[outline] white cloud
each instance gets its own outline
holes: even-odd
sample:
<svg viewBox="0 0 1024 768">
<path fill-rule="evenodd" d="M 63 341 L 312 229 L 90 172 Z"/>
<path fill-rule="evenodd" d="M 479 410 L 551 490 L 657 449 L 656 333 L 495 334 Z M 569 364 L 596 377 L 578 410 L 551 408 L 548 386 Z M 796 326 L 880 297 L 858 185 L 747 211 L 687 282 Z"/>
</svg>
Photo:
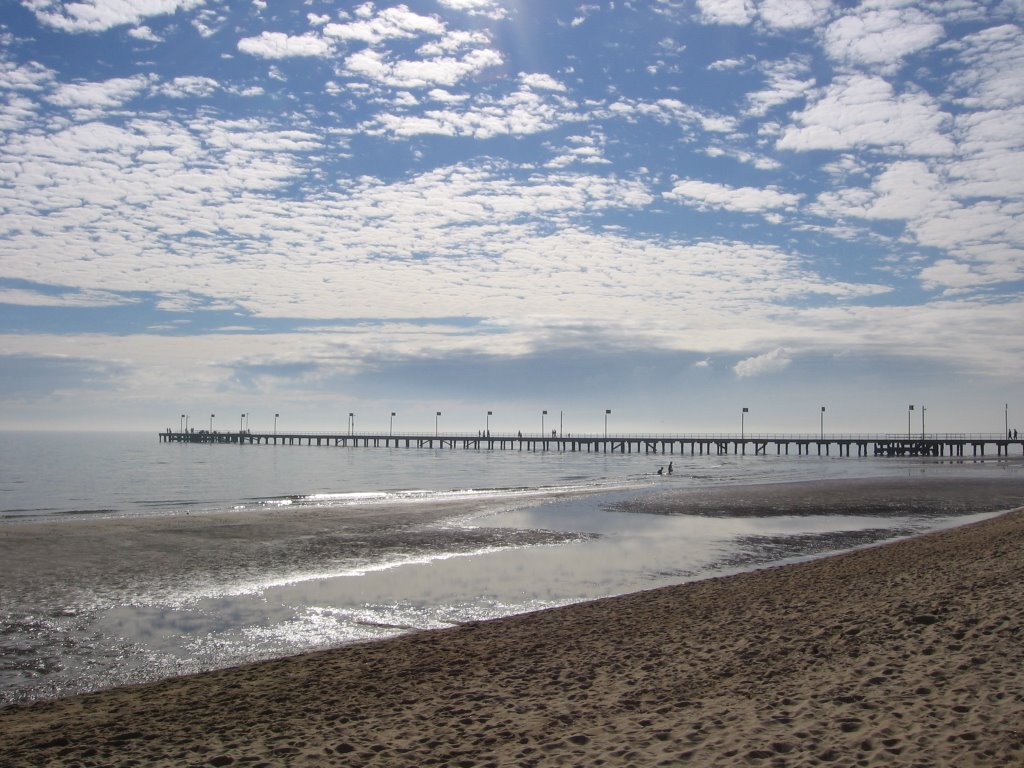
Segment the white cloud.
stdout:
<svg viewBox="0 0 1024 768">
<path fill-rule="evenodd" d="M 907 235 L 920 245 L 939 249 L 948 256 L 921 270 L 920 277 L 927 288 L 947 287 L 955 289 L 1024 280 L 1024 185 L 1019 175 L 1024 168 L 1024 158 L 1018 155 L 1015 163 L 1005 156 L 1000 167 L 1006 183 L 998 184 L 998 170 L 992 179 L 978 182 L 966 175 L 963 162 L 934 161 L 931 165 L 916 160 L 895 162 L 873 179 L 870 187 L 840 189 L 820 196 L 810 211 L 829 218 L 856 217 L 871 220 L 896 220 L 904 223 Z M 1005 199 L 992 200 L 973 194 L 987 189 L 998 190 Z M 980 169 L 967 166 L 973 172 Z"/>
<path fill-rule="evenodd" d="M 30 62 L 19 64 L 6 60 L 0 54 L 0 91 L 19 91 L 33 93 L 41 91 L 51 87 L 56 79 L 56 73 L 36 62 Z"/>
<path fill-rule="evenodd" d="M 418 15 L 402 5 L 382 10 L 375 16 L 343 24 L 329 23 L 323 26 L 323 34 L 328 37 L 344 41 L 358 41 L 372 46 L 387 40 L 416 38 L 425 35 L 441 36 L 445 31 L 445 25 L 439 20 L 433 17 Z"/>
<path fill-rule="evenodd" d="M 944 36 L 944 28 L 929 15 L 914 8 L 905 7 L 870 10 L 836 19 L 825 31 L 824 38 L 826 51 L 835 59 L 853 64 L 879 68 L 883 71 L 890 71 L 899 65 L 905 57 L 933 45 Z"/>
<path fill-rule="evenodd" d="M 115 293 L 100 291 L 62 291 L 58 293 L 40 291 L 28 289 L 0 288 L 0 303 L 13 305 L 39 307 L 106 307 L 137 303 L 137 299 L 128 298 Z"/>
<path fill-rule="evenodd" d="M 801 151 L 820 149 L 846 150 L 853 148 L 878 148 L 884 151 L 924 155 L 949 155 L 955 148 L 946 131 L 951 117 L 926 93 L 913 91 L 897 95 L 890 83 L 880 77 L 855 75 L 837 79 L 819 94 L 817 99 L 802 111 L 792 116 L 794 124 L 787 126 L 776 145 L 779 149 Z"/>
<path fill-rule="evenodd" d="M 746 66 L 750 63 L 747 59 L 733 58 L 716 60 L 705 67 L 710 71 L 727 71 L 737 69 Z"/>
<path fill-rule="evenodd" d="M 756 14 L 755 3 L 751 0 L 697 0 L 697 6 L 700 12 L 702 21 L 708 24 L 737 25 L 746 25 L 752 21 Z"/>
<path fill-rule="evenodd" d="M 950 289 L 954 292 L 959 289 L 974 288 L 979 285 L 990 281 L 986 280 L 968 265 L 962 262 L 950 259 L 941 259 L 932 265 L 921 270 L 920 278 L 925 288 L 930 289 Z"/>
<path fill-rule="evenodd" d="M 832 0 L 696 0 L 701 21 L 706 24 L 733 25 L 747 25 L 759 19 L 768 27 L 781 30 L 817 27 L 827 20 L 832 13 L 833 5 Z"/>
<path fill-rule="evenodd" d="M 165 95 L 175 98 L 181 98 L 198 97 L 203 98 L 211 96 L 220 89 L 220 84 L 212 78 L 197 76 L 187 76 L 185 77 L 176 77 L 171 81 L 160 86 L 159 91 Z"/>
<path fill-rule="evenodd" d="M 470 98 L 468 94 L 454 94 L 444 89 L 438 88 L 430 90 L 427 96 L 432 100 L 444 103 L 454 104 L 463 103 Z"/>
<path fill-rule="evenodd" d="M 344 64 L 345 73 L 351 77 L 365 78 L 395 88 L 419 88 L 439 86 L 453 86 L 462 80 L 486 69 L 500 65 L 503 60 L 498 52 L 488 49 L 471 51 L 462 58 L 445 57 L 426 60 L 410 60 L 388 61 L 383 54 L 368 49 L 353 54 L 347 58 Z"/>
<path fill-rule="evenodd" d="M 779 29 L 816 28 L 828 19 L 832 12 L 833 6 L 832 0 L 761 0 L 758 10 L 760 19 L 769 27 Z"/>
<path fill-rule="evenodd" d="M 482 31 L 447 30 L 443 36 L 423 43 L 417 48 L 416 53 L 423 58 L 433 58 L 448 54 L 453 54 L 463 50 L 478 48 L 485 48 L 491 46 L 491 39 L 489 35 Z"/>
<path fill-rule="evenodd" d="M 128 31 L 128 35 L 136 39 L 151 42 L 161 42 L 164 40 L 160 36 L 153 32 L 152 29 L 147 26 L 139 26 Z"/>
<path fill-rule="evenodd" d="M 168 15 L 202 6 L 207 0 L 77 0 L 71 3 L 60 0 L 32 0 L 28 5 L 40 21 L 67 32 L 98 32 L 124 25 L 138 25 L 143 19 L 155 16 Z"/>
<path fill-rule="evenodd" d="M 584 119 L 559 99 L 523 89 L 499 99 L 480 97 L 457 109 L 453 106 L 448 109 L 429 109 L 412 114 L 386 113 L 377 116 L 373 122 L 363 126 L 365 130 L 394 137 L 404 137 L 426 134 L 469 137 L 485 139 L 500 135 L 528 135 L 548 131 L 559 125 Z"/>
<path fill-rule="evenodd" d="M 520 81 L 525 87 L 536 90 L 560 92 L 567 92 L 564 85 L 548 75 L 539 73 L 520 73 Z"/>
<path fill-rule="evenodd" d="M 220 13 L 212 9 L 201 9 L 191 20 L 191 25 L 202 37 L 207 38 L 214 36 L 227 25 L 228 19 L 226 14 Z"/>
<path fill-rule="evenodd" d="M 779 372 L 789 367 L 792 361 L 789 351 L 783 347 L 779 347 L 769 352 L 739 361 L 733 368 L 737 378 L 746 378 L 760 376 Z"/>
<path fill-rule="evenodd" d="M 149 78 L 141 75 L 129 78 L 116 78 L 101 82 L 64 83 L 57 87 L 47 98 L 54 105 L 69 108 L 106 108 L 117 107 L 132 99 L 149 86 Z"/>
<path fill-rule="evenodd" d="M 258 37 L 241 38 L 238 43 L 238 50 L 244 53 L 270 59 L 279 59 L 295 57 L 323 57 L 329 55 L 332 51 L 331 44 L 322 38 L 312 34 L 307 34 L 299 36 L 290 36 L 283 33 L 263 31 Z"/>
<path fill-rule="evenodd" d="M 502 19 L 507 17 L 508 13 L 499 0 L 438 0 L 440 5 L 458 11 L 466 12 L 471 15 L 481 15 L 496 20 Z"/>
<path fill-rule="evenodd" d="M 963 106 L 976 109 L 1003 109 L 1024 104 L 1024 77 L 1020 77 L 1024 69 L 1024 37 L 1019 26 L 1008 24 L 983 30 L 946 45 L 946 49 L 958 52 L 962 66 L 951 74 L 950 79 L 958 103 Z"/>
<path fill-rule="evenodd" d="M 799 203 L 802 195 L 782 192 L 774 187 L 763 188 L 743 187 L 738 188 L 720 184 L 694 180 L 686 180 L 676 183 L 671 191 L 664 194 L 666 198 L 675 200 L 704 209 L 721 209 L 744 212 L 760 212 L 779 209 L 793 210 Z"/>
<path fill-rule="evenodd" d="M 549 168 L 563 168 L 574 164 L 593 165 L 605 165 L 611 163 L 603 154 L 602 142 L 595 137 L 585 136 L 572 136 L 567 138 L 571 145 L 559 149 L 557 154 L 544 165 Z"/>
<path fill-rule="evenodd" d="M 807 61 L 800 59 L 793 59 L 765 65 L 767 88 L 746 95 L 749 106 L 745 113 L 757 117 L 764 117 L 772 108 L 799 98 L 805 97 L 812 93 L 815 83 L 813 77 L 809 77 L 811 67 Z"/>
</svg>

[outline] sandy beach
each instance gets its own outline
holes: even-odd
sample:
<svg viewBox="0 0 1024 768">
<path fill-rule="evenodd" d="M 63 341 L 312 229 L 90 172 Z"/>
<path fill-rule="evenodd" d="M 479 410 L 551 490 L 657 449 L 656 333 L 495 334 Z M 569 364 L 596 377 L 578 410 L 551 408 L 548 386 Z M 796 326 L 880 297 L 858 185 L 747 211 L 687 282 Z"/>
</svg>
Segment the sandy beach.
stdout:
<svg viewBox="0 0 1024 768">
<path fill-rule="evenodd" d="M 0 765 L 307 766 L 336 765 L 410 766 L 601 765 L 797 766 L 1003 766 L 1024 764 L 1024 509 L 983 522 L 832 557 L 475 624 L 0 711 Z M 962 502 L 974 509 L 994 508 L 1021 497 L 1020 482 L 996 484 L 988 500 L 979 486 Z M 757 495 L 758 503 L 803 503 L 778 489 Z M 661 513 L 693 501 L 667 495 L 657 500 Z M 844 503 L 853 509 L 859 501 L 852 493 Z"/>
</svg>

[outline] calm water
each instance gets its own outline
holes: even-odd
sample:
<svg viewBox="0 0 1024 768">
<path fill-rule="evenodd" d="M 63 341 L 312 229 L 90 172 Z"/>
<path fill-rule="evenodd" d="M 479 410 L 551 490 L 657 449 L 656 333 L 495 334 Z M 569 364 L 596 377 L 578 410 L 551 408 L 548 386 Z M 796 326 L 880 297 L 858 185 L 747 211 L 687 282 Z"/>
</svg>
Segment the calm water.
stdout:
<svg viewBox="0 0 1024 768">
<path fill-rule="evenodd" d="M 503 451 L 430 450 L 160 443 L 156 434 L 94 434 L 0 433 L 0 519 L 58 517 L 72 515 L 142 515 L 251 509 L 260 507 L 374 501 L 384 502 L 438 495 L 541 489 L 593 489 L 654 484 L 656 469 L 673 459 L 676 472 L 670 481 L 680 485 L 724 484 L 829 477 L 851 477 L 906 472 L 889 461 L 775 457 L 698 457 Z"/>
<path fill-rule="evenodd" d="M 162 444 L 155 434 L 64 435 L 0 433 L 0 530 L 58 542 L 58 551 L 26 564 L 9 553 L 0 564 L 0 705 L 181 674 L 254 660 L 612 595 L 848 548 L 962 521 L 930 516 L 773 515 L 755 518 L 625 513 L 617 502 L 670 489 L 821 479 L 1006 471 L 1005 467 L 980 468 L 910 460 L 801 457 L 709 457 L 276 446 Z M 224 525 L 200 525 L 220 513 L 228 514 Z M 673 477 L 653 474 L 672 459 Z"/>
</svg>

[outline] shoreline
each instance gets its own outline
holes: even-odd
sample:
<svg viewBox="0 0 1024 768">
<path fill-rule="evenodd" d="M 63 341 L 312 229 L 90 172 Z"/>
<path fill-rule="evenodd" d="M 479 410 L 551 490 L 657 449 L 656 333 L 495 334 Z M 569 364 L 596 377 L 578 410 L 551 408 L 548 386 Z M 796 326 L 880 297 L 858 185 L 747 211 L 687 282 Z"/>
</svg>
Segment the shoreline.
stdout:
<svg viewBox="0 0 1024 768">
<path fill-rule="evenodd" d="M 1024 761 L 1024 596 L 1024 508 L 980 522 L 822 558 L 553 609 L 124 688 L 0 710 L 0 751 L 18 764 L 81 765 L 248 765 L 599 765 L 754 765 L 963 764 L 1000 766 Z M 1020 497 L 1020 481 L 1006 480 L 992 498 Z M 907 481 L 908 497 L 919 497 L 926 482 Z M 964 497 L 985 497 L 978 488 L 964 488 Z"/>
</svg>

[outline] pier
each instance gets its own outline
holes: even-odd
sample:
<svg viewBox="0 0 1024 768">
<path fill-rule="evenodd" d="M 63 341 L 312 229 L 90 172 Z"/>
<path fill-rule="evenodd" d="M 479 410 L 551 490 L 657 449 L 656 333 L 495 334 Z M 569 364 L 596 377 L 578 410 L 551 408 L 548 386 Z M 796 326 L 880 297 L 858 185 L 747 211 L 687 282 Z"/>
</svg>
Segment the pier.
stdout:
<svg viewBox="0 0 1024 768">
<path fill-rule="evenodd" d="M 1024 455 L 1024 439 L 1010 439 L 1000 434 L 931 434 L 920 436 L 895 435 L 719 434 L 676 434 L 556 435 L 526 434 L 404 433 L 252 432 L 248 431 L 226 432 L 195 430 L 175 432 L 169 429 L 159 433 L 160 442 L 175 443 L 426 449 L 594 453 L 685 455 L 777 455 L 857 457 L 877 456 L 896 457 L 904 456 L 973 457 Z"/>
</svg>

